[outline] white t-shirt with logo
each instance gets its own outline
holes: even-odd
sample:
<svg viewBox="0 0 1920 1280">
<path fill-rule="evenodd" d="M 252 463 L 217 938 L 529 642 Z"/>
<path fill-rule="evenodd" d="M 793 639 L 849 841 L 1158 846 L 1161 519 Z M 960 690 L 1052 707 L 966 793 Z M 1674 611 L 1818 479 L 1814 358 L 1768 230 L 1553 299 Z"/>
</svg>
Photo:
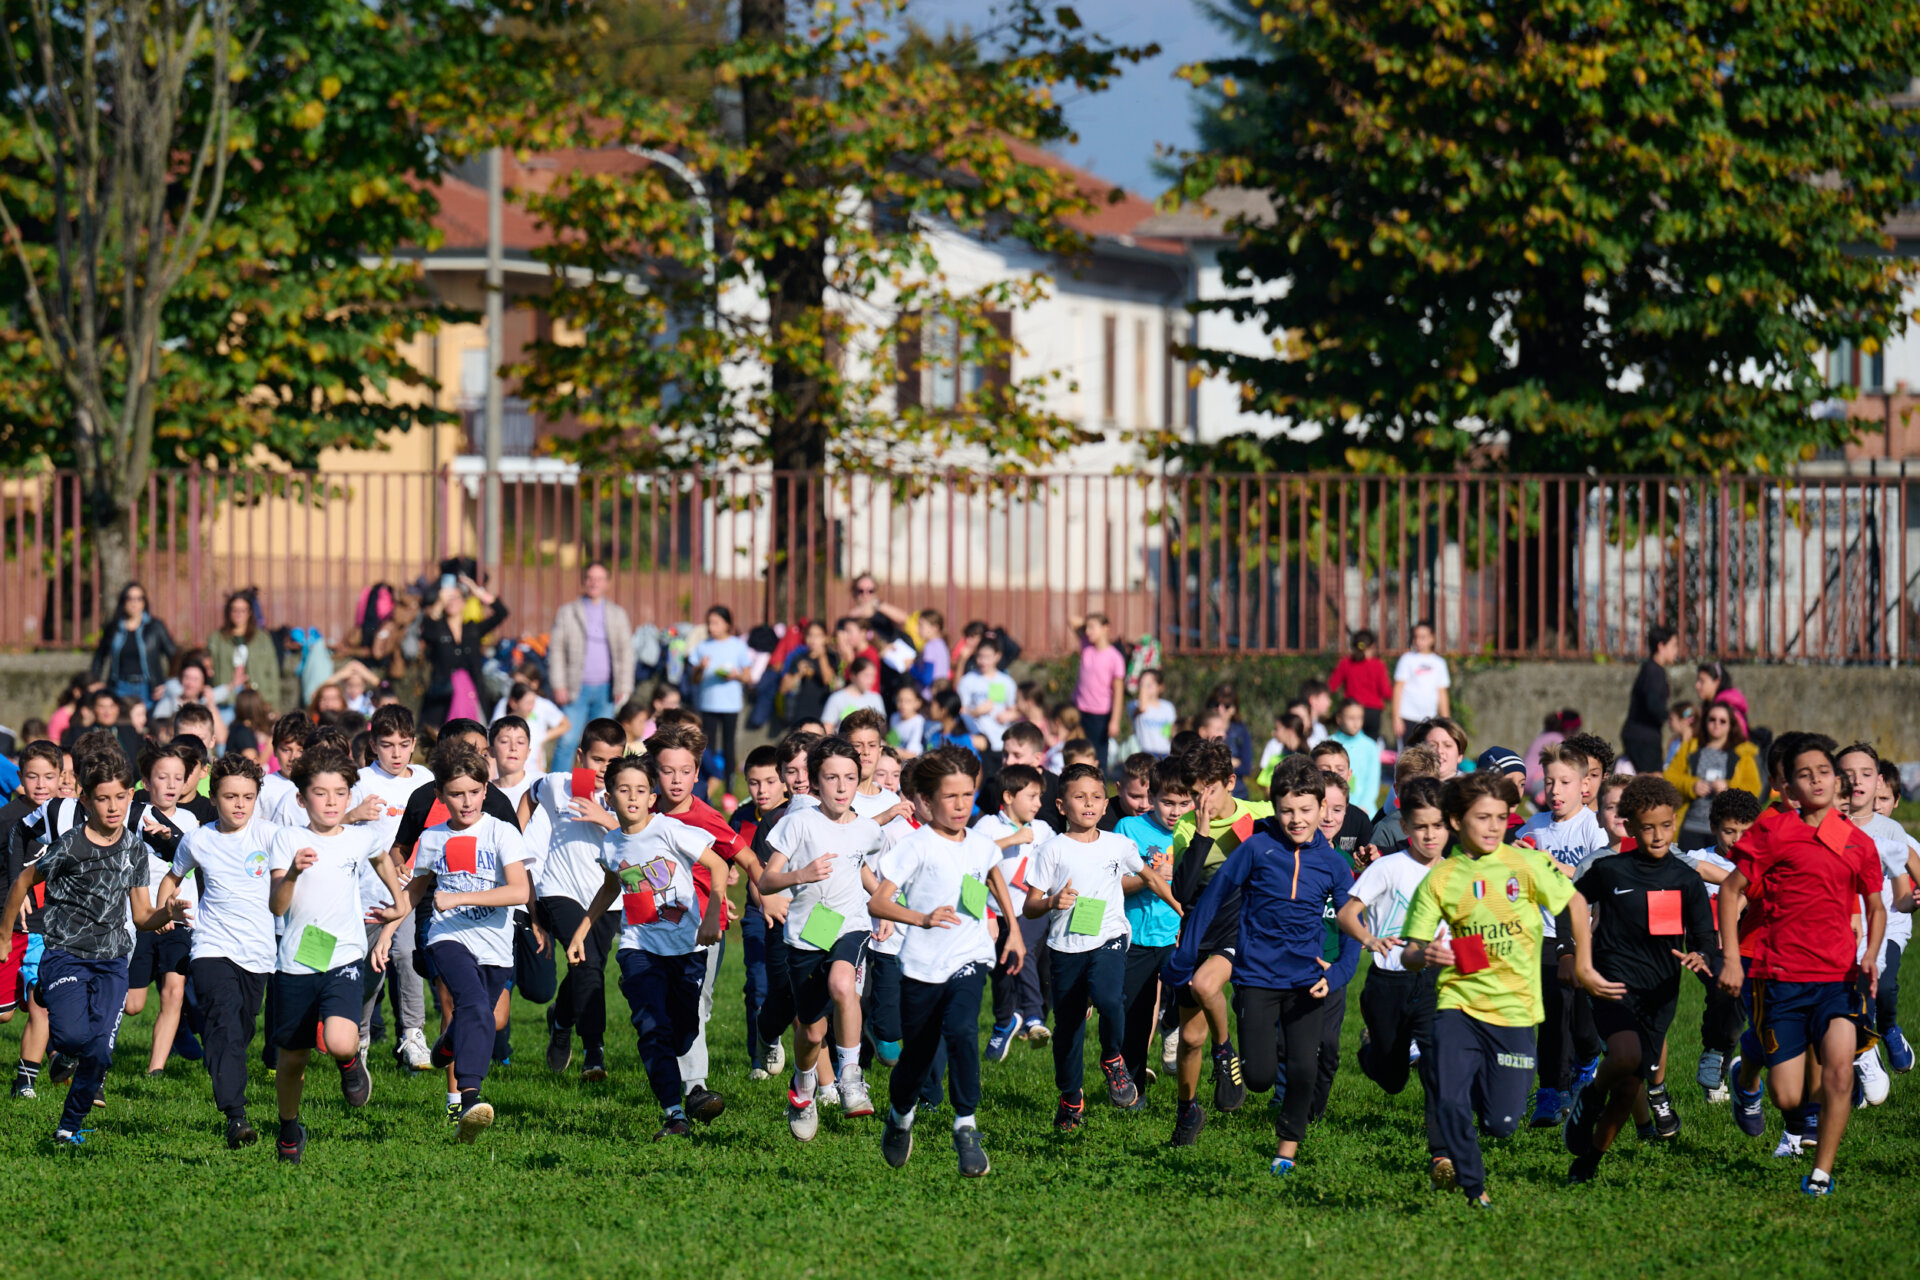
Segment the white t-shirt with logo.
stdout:
<svg viewBox="0 0 1920 1280">
<path fill-rule="evenodd" d="M 951 906 L 960 919 L 945 928 L 924 928 L 914 925 L 895 925 L 904 936 L 899 955 L 903 975 L 920 983 L 944 983 L 970 964 L 994 964 L 994 936 L 985 918 L 976 919 L 961 908 L 963 877 L 973 876 L 983 884 L 1000 860 L 999 850 L 976 830 L 967 830 L 958 841 L 947 839 L 929 826 L 914 830 L 881 856 L 878 877 L 897 886 L 909 910 L 927 914 L 942 906 Z"/>
<path fill-rule="evenodd" d="M 604 869 L 622 880 L 622 894 L 615 904 L 621 918 L 620 950 L 637 950 L 657 955 L 678 956 L 701 950 L 698 940 L 701 912 L 692 871 L 700 855 L 714 844 L 711 833 L 668 815 L 655 814 L 639 833 L 608 832 L 600 851 Z"/>
<path fill-rule="evenodd" d="M 1450 674 L 1445 658 L 1438 654 L 1407 651 L 1397 661 L 1393 677 L 1395 683 L 1403 685 L 1399 700 L 1399 715 L 1409 729 L 1415 724 L 1439 714 L 1439 696 L 1441 690 L 1450 688 Z"/>
<path fill-rule="evenodd" d="M 272 973 L 276 963 L 276 924 L 271 908 L 271 881 L 268 848 L 282 829 L 256 816 L 242 829 L 228 834 L 215 826 L 202 826 L 188 833 L 178 845 L 171 871 L 181 878 L 183 890 L 198 870 L 205 882 L 205 893 L 196 904 L 190 950 L 190 959 L 226 958 L 250 973 Z"/>
<path fill-rule="evenodd" d="M 1364 903 L 1367 927 L 1377 938 L 1401 937 L 1409 904 L 1414 893 L 1431 869 L 1409 853 L 1402 851 L 1378 859 L 1365 868 L 1351 888 L 1350 895 Z M 1375 954 L 1372 962 L 1375 968 L 1391 971 L 1403 971 L 1404 944 L 1383 955 Z M 1446 925 L 1442 922 L 1436 941 L 1446 937 Z"/>
<path fill-rule="evenodd" d="M 302 848 L 314 848 L 319 858 L 295 879 L 291 903 L 283 918 L 284 932 L 279 946 L 278 968 L 280 972 L 299 974 L 322 972 L 359 962 L 366 955 L 366 903 L 360 887 L 366 863 L 391 849 L 390 841 L 383 843 L 374 823 L 345 826 L 331 836 L 321 836 L 306 828 L 281 828 L 269 847 L 269 870 L 287 871 Z M 333 937 L 329 963 L 308 966 L 297 958 L 310 929 Z"/>
<path fill-rule="evenodd" d="M 1093 841 L 1079 841 L 1066 834 L 1056 836 L 1037 847 L 1027 878 L 1029 886 L 1051 896 L 1071 882 L 1079 898 L 1101 899 L 1105 905 L 1098 934 L 1073 933 L 1070 926 L 1075 907 L 1051 911 L 1046 945 L 1064 954 L 1091 951 L 1117 938 L 1130 940 L 1131 934 L 1124 910 L 1123 876 L 1139 874 L 1144 866 L 1135 842 L 1114 832 L 1100 831 Z"/>
<path fill-rule="evenodd" d="M 831 873 L 826 880 L 794 885 L 784 936 L 788 946 L 806 950 L 823 950 L 802 937 L 816 905 L 837 912 L 843 917 L 838 935 L 870 931 L 872 923 L 867 907 L 871 897 L 860 874 L 868 859 L 879 856 L 886 844 L 878 824 L 854 813 L 847 822 L 834 823 L 817 807 L 789 810 L 768 838 L 769 847 L 786 856 L 786 871 L 796 871 L 829 854 L 834 857 Z"/>
<path fill-rule="evenodd" d="M 434 893 L 469 893 L 489 891 L 507 884 L 506 866 L 528 860 L 520 832 L 511 825 L 484 813 L 476 824 L 459 831 L 446 822 L 424 830 L 415 852 L 414 875 L 433 874 L 436 878 Z M 428 945 L 450 940 L 468 949 L 478 964 L 509 968 L 514 962 L 513 950 L 515 905 L 462 906 L 449 911 L 432 910 L 427 935 Z M 424 904 L 431 908 L 431 897 Z"/>
<path fill-rule="evenodd" d="M 1570 877 L 1577 878 L 1588 862 L 1607 853 L 1610 846 L 1605 831 L 1592 811 L 1582 807 L 1564 821 L 1557 821 L 1550 812 L 1537 813 L 1509 837 L 1509 843 L 1518 844 L 1524 839 L 1530 839 L 1534 847 L 1546 853 L 1567 870 Z M 1541 908 L 1544 924 L 1543 938 L 1557 937 L 1553 915 Z"/>
<path fill-rule="evenodd" d="M 537 887 L 540 897 L 567 897 L 583 907 L 589 906 L 604 882 L 603 843 L 608 834 L 604 827 L 577 817 L 572 809 L 571 771 L 550 773 L 538 779 L 530 790 L 535 799 L 533 818 L 525 831 L 529 841 L 545 837 L 546 854 L 541 860 Z M 604 790 L 594 792 L 593 800 L 604 803 Z"/>
</svg>

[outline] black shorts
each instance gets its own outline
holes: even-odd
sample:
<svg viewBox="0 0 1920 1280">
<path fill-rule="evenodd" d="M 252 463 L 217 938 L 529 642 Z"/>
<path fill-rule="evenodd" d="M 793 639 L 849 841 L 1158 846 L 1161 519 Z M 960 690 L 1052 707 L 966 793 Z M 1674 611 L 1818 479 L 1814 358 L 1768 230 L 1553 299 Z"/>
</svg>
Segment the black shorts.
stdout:
<svg viewBox="0 0 1920 1280">
<path fill-rule="evenodd" d="M 177 926 L 165 932 L 138 932 L 134 951 L 129 963 L 129 990 L 141 990 L 168 974 L 187 975 L 189 967 L 192 933 L 189 927 Z"/>
<path fill-rule="evenodd" d="M 788 974 L 797 1020 L 803 1024 L 810 1024 L 824 1018 L 831 1003 L 828 980 L 832 964 L 841 961 L 857 968 L 870 934 L 863 929 L 840 935 L 830 950 L 822 951 L 787 945 Z"/>
<path fill-rule="evenodd" d="M 1618 1001 L 1596 998 L 1591 1001 L 1591 1010 L 1596 1033 L 1605 1041 L 1622 1032 L 1633 1032 L 1639 1039 L 1641 1060 L 1638 1075 L 1650 1082 L 1657 1073 L 1668 1031 L 1676 1015 L 1679 985 L 1677 979 L 1651 991 L 1629 991 L 1625 999 Z"/>
<path fill-rule="evenodd" d="M 1231 940 L 1224 946 L 1202 948 L 1195 972 L 1210 959 L 1216 956 L 1226 959 L 1230 965 L 1237 961 L 1238 926 L 1236 919 Z M 1175 989 L 1177 1006 L 1181 1009 L 1190 1010 L 1201 1008 L 1200 1003 L 1192 992 L 1191 984 L 1184 984 Z M 1209 938 L 1214 933 L 1210 929 Z"/>
<path fill-rule="evenodd" d="M 272 1044 L 288 1051 L 311 1050 L 319 1046 L 322 1023 L 332 1016 L 359 1024 L 363 1007 L 360 962 L 356 962 L 319 973 L 300 974 L 276 972 L 271 979 L 273 1023 L 269 1030 Z"/>
</svg>

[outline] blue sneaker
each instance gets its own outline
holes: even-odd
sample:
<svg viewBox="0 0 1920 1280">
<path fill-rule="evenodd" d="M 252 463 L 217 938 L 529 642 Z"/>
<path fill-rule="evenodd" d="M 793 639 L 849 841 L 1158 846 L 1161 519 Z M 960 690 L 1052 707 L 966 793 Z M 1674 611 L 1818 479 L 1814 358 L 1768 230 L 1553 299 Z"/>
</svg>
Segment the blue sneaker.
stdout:
<svg viewBox="0 0 1920 1280">
<path fill-rule="evenodd" d="M 1576 1095 L 1596 1078 L 1601 1062 L 1601 1056 L 1597 1055 L 1579 1069 L 1572 1086 L 1571 1092 Z"/>
<path fill-rule="evenodd" d="M 1542 1086 L 1537 1092 L 1534 1111 L 1529 1125 L 1534 1128 L 1558 1127 L 1566 1122 L 1565 1096 L 1558 1090 Z"/>
<path fill-rule="evenodd" d="M 1295 1168 L 1295 1162 L 1292 1158 L 1276 1157 L 1270 1162 L 1270 1173 L 1277 1177 L 1284 1177 Z"/>
<path fill-rule="evenodd" d="M 986 1060 L 998 1062 L 1003 1061 L 1009 1056 L 1013 1042 L 1022 1026 L 1017 1018 L 1007 1024 L 995 1025 L 987 1042 Z"/>
<path fill-rule="evenodd" d="M 1801 1179 L 1800 1187 L 1805 1195 L 1817 1197 L 1823 1197 L 1833 1195 L 1835 1188 L 1835 1181 L 1830 1177 L 1817 1180 L 1810 1174 Z"/>
<path fill-rule="evenodd" d="M 86 1136 L 94 1131 L 90 1129 L 84 1129 L 75 1131 L 62 1129 L 57 1131 L 53 1138 L 57 1147 L 68 1148 L 78 1148 L 84 1145 Z"/>
<path fill-rule="evenodd" d="M 1758 1086 L 1750 1092 L 1742 1088 L 1739 1082 L 1742 1059 L 1736 1056 L 1729 1064 L 1726 1077 L 1732 1098 L 1734 1119 L 1742 1132 L 1748 1137 L 1761 1137 L 1765 1130 L 1765 1120 L 1763 1108 L 1764 1091 Z"/>
<path fill-rule="evenodd" d="M 884 1064 L 890 1067 L 896 1065 L 900 1057 L 903 1043 L 899 1041 L 883 1041 L 875 1040 L 874 1045 L 874 1056 Z"/>
<path fill-rule="evenodd" d="M 1882 1038 L 1887 1050 L 1889 1065 L 1893 1072 L 1903 1074 L 1913 1069 L 1915 1062 L 1915 1052 L 1904 1036 L 1902 1029 L 1897 1024 L 1888 1028 Z"/>
</svg>

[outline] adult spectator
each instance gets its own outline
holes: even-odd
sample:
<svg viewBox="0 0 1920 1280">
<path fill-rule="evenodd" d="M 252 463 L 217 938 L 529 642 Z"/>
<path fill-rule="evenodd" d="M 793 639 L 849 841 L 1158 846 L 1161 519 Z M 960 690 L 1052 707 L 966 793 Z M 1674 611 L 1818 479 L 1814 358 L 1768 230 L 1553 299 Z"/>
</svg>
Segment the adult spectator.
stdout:
<svg viewBox="0 0 1920 1280">
<path fill-rule="evenodd" d="M 270 636 L 258 624 L 250 594 L 236 591 L 228 596 L 223 607 L 223 624 L 208 639 L 206 647 L 212 685 L 228 689 L 228 701 L 232 702 L 246 688 L 256 689 L 271 707 L 287 706 L 278 654 Z"/>
<path fill-rule="evenodd" d="M 436 729 L 449 719 L 479 719 L 483 713 L 479 702 L 485 637 L 505 620 L 509 611 L 490 592 L 466 575 L 443 574 L 436 597 L 421 621 L 420 641 L 430 672 L 420 712 L 421 725 Z M 468 598 L 476 599 L 485 610 L 477 620 L 466 619 Z"/>
<path fill-rule="evenodd" d="M 193 649 L 181 653 L 176 675 L 164 684 L 152 707 L 152 714 L 157 717 L 177 717 L 181 708 L 192 703 L 203 706 L 214 715 L 216 741 L 207 745 L 216 746 L 225 742 L 227 726 L 219 708 L 221 702 L 231 698 L 229 691 L 212 686 L 208 656 L 205 650 Z"/>
<path fill-rule="evenodd" d="M 1654 626 L 1648 633 L 1649 655 L 1643 662 L 1631 690 L 1628 710 L 1621 732 L 1622 746 L 1636 773 L 1659 773 L 1663 764 L 1662 740 L 1669 702 L 1669 685 L 1665 668 L 1679 660 L 1680 646 L 1675 630 L 1666 626 Z"/>
<path fill-rule="evenodd" d="M 852 587 L 853 600 L 846 614 L 867 623 L 878 643 L 882 646 L 889 643 L 906 629 L 911 618 L 909 611 L 881 599 L 877 581 L 871 573 L 862 573 L 853 580 Z"/>
<path fill-rule="evenodd" d="M 708 743 L 720 751 L 723 790 L 731 792 L 737 760 L 735 750 L 739 716 L 744 707 L 744 683 L 750 676 L 755 656 L 743 637 L 735 634 L 731 612 L 725 605 L 711 605 L 705 617 L 709 637 L 696 645 L 691 656 L 690 673 L 698 685 L 697 706 Z"/>
<path fill-rule="evenodd" d="M 1744 739 L 1751 735 L 1748 704 L 1743 693 L 1735 687 L 1730 668 L 1718 659 L 1700 662 L 1696 672 L 1694 687 L 1702 712 L 1710 704 L 1717 701 L 1729 707 L 1738 723 L 1739 731 Z"/>
<path fill-rule="evenodd" d="M 91 661 L 91 678 L 107 685 L 117 697 L 147 705 L 156 697 L 166 679 L 177 647 L 164 623 L 147 612 L 148 597 L 142 585 L 132 581 L 122 588 L 112 621 L 104 627 Z"/>
<path fill-rule="evenodd" d="M 595 718 L 608 718 L 631 697 L 634 688 L 633 629 L 624 608 L 607 598 L 611 572 L 605 564 L 594 560 L 583 568 L 581 596 L 560 606 L 553 625 L 548 661 L 552 700 L 564 710 L 569 726 L 555 744 L 549 766 L 555 772 L 570 768 L 585 726 Z"/>
<path fill-rule="evenodd" d="M 1683 747 L 1668 764 L 1664 776 L 1689 803 L 1679 830 L 1682 848 L 1702 848 L 1712 845 L 1711 807 L 1714 796 L 1730 788 L 1743 790 L 1758 797 L 1764 792 L 1757 747 L 1747 739 L 1731 707 L 1723 702 L 1711 702 L 1704 707 L 1698 740 Z"/>
<path fill-rule="evenodd" d="M 780 686 L 786 722 L 791 725 L 822 719 L 827 700 L 840 683 L 841 662 L 824 623 L 816 620 L 807 623 L 802 646 L 789 654 L 784 665 Z"/>
</svg>

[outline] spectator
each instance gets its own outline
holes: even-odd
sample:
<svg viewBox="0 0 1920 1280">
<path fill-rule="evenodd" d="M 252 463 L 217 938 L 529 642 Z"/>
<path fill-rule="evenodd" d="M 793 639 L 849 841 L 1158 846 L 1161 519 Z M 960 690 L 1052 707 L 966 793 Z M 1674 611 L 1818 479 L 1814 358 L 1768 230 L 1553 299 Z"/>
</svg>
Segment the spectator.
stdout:
<svg viewBox="0 0 1920 1280">
<path fill-rule="evenodd" d="M 841 661 L 837 652 L 832 648 L 828 630 L 824 623 L 816 620 L 806 623 L 803 646 L 788 654 L 780 687 L 784 703 L 786 721 L 791 725 L 822 718 L 827 699 L 840 682 Z"/>
<path fill-rule="evenodd" d="M 482 712 L 479 701 L 485 637 L 505 620 L 509 611 L 493 595 L 467 575 L 442 574 L 436 596 L 421 622 L 421 649 L 429 664 L 429 677 L 421 706 L 420 725 L 436 729 L 448 719 L 480 719 Z M 465 619 L 469 597 L 478 601 L 486 610 L 476 622 Z M 346 701 L 342 695 L 339 706 L 344 710 Z"/>
<path fill-rule="evenodd" d="M 1694 688 L 1704 715 L 1704 709 L 1711 703 L 1717 701 L 1729 707 L 1735 718 L 1743 738 L 1749 738 L 1752 732 L 1749 722 L 1749 709 L 1744 694 L 1736 688 L 1729 667 L 1720 660 L 1703 661 L 1697 668 Z"/>
<path fill-rule="evenodd" d="M 147 704 L 157 697 L 177 648 L 164 623 L 147 612 L 147 594 L 141 585 L 134 581 L 122 588 L 112 623 L 104 627 L 91 662 L 91 679 L 105 684 L 119 697 Z"/>
<path fill-rule="evenodd" d="M 209 747 L 225 743 L 227 726 L 219 709 L 221 703 L 230 699 L 229 690 L 211 685 L 208 657 L 204 650 L 194 649 L 181 654 L 177 674 L 165 683 L 153 707 L 153 713 L 159 717 L 177 718 L 181 707 L 191 704 L 202 705 L 214 714 L 216 739 Z"/>
<path fill-rule="evenodd" d="M 1081 715 L 1081 731 L 1093 749 L 1098 767 L 1105 774 L 1109 761 L 1109 741 L 1119 735 L 1124 699 L 1126 659 L 1121 650 L 1111 643 L 1110 622 L 1103 613 L 1090 613 L 1082 620 L 1069 620 L 1082 639 L 1074 702 Z"/>
<path fill-rule="evenodd" d="M 611 575 L 606 565 L 594 560 L 582 569 L 582 596 L 561 606 L 556 613 L 548 656 L 548 668 L 553 702 L 564 710 L 569 726 L 553 746 L 550 769 L 561 772 L 570 768 L 585 726 L 593 719 L 609 717 L 631 697 L 634 688 L 633 631 L 627 612 L 606 597 Z"/>
<path fill-rule="evenodd" d="M 228 690 L 224 702 L 233 704 L 241 690 L 250 687 L 259 691 L 268 704 L 275 707 L 288 705 L 278 653 L 270 637 L 257 623 L 252 600 L 247 592 L 236 592 L 228 595 L 223 608 L 223 625 L 208 638 L 206 649 L 211 684 Z"/>
<path fill-rule="evenodd" d="M 712 605 L 705 614 L 708 636 L 693 649 L 689 670 L 698 687 L 696 703 L 708 743 L 720 751 L 722 788 L 731 793 L 736 760 L 735 747 L 740 713 L 744 708 L 744 682 L 748 680 L 755 660 L 753 652 L 744 639 L 735 633 L 731 611 L 724 605 Z"/>
<path fill-rule="evenodd" d="M 885 716 L 884 702 L 879 690 L 879 675 L 878 664 L 863 656 L 855 658 L 848 666 L 846 684 L 829 696 L 820 717 L 830 732 L 837 733 L 842 720 L 857 709 L 869 709 L 880 715 Z"/>
<path fill-rule="evenodd" d="M 1373 651 L 1378 641 L 1371 630 L 1363 629 L 1354 633 L 1350 653 L 1337 662 L 1327 682 L 1330 691 L 1350 697 L 1364 708 L 1364 733 L 1379 739 L 1383 712 L 1393 698 L 1393 683 L 1384 663 Z"/>
<path fill-rule="evenodd" d="M 883 646 L 907 629 L 912 617 L 906 610 L 881 600 L 877 581 L 871 573 L 862 573 L 852 581 L 853 602 L 848 610 L 848 616 L 864 621 Z"/>
<path fill-rule="evenodd" d="M 1709 847 L 1714 842 L 1710 814 L 1714 796 L 1733 787 L 1757 796 L 1764 792 L 1755 745 L 1748 741 L 1731 707 L 1716 701 L 1705 706 L 1698 741 L 1677 752 L 1665 770 L 1665 778 L 1690 802 L 1679 832 L 1683 849 Z"/>
<path fill-rule="evenodd" d="M 1631 690 L 1628 710 L 1621 732 L 1621 742 L 1636 773 L 1659 773 L 1663 764 L 1662 739 L 1670 696 L 1666 669 L 1680 659 L 1680 644 L 1673 628 L 1656 625 L 1648 631 L 1648 656 L 1643 662 Z"/>
<path fill-rule="evenodd" d="M 1668 729 L 1672 737 L 1666 749 L 1666 760 L 1669 765 L 1676 755 L 1687 747 L 1694 736 L 1696 724 L 1696 712 L 1693 704 L 1682 701 L 1671 705 L 1668 714 Z"/>
<path fill-rule="evenodd" d="M 913 669 L 913 677 L 924 695 L 930 692 L 936 684 L 952 679 L 951 655 L 944 633 L 944 616 L 935 609 L 923 609 L 916 616 L 914 629 L 919 637 L 919 658 Z"/>
<path fill-rule="evenodd" d="M 105 686 L 92 691 L 87 704 L 91 713 L 91 723 L 84 724 L 75 716 L 60 745 L 71 750 L 83 735 L 102 730 L 109 734 L 129 760 L 137 759 L 142 745 L 141 735 L 125 718 L 125 712 L 134 699 L 123 700 Z"/>
<path fill-rule="evenodd" d="M 91 690 L 89 678 L 84 672 L 70 679 L 61 694 L 57 705 L 49 719 L 45 736 L 52 741 L 61 742 L 69 725 L 81 715 L 82 709 L 88 702 Z M 28 736 L 27 741 L 35 740 Z"/>
<path fill-rule="evenodd" d="M 1435 651 L 1435 634 L 1431 622 L 1423 620 L 1415 624 L 1411 635 L 1412 649 L 1402 654 L 1395 667 L 1392 698 L 1394 734 L 1404 741 L 1409 726 L 1440 716 L 1450 715 L 1450 675 L 1446 660 Z"/>
</svg>

